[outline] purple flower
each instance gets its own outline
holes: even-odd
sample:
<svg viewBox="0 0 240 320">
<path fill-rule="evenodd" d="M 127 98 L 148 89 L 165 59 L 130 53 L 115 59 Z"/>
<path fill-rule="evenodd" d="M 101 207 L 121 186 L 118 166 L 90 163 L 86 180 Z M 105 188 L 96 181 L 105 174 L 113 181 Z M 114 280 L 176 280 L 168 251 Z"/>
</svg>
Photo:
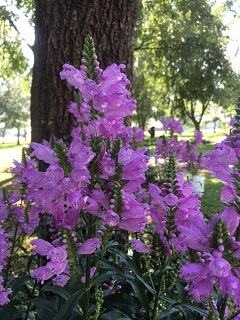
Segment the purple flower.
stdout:
<svg viewBox="0 0 240 320">
<path fill-rule="evenodd" d="M 30 242 L 35 248 L 33 254 L 39 254 L 43 256 L 46 256 L 50 253 L 48 252 L 55 249 L 53 245 L 46 241 L 41 239 L 37 239 L 35 240 L 31 240 L 31 242 Z"/>
<path fill-rule="evenodd" d="M 31 146 L 34 150 L 31 154 L 32 158 L 34 155 L 37 159 L 42 160 L 46 163 L 51 164 L 56 163 L 57 161 L 57 159 L 54 154 L 54 151 L 48 147 L 38 143 L 33 142 L 32 141 Z"/>
<path fill-rule="evenodd" d="M 188 290 L 188 293 L 193 296 L 196 301 L 200 303 L 201 302 L 207 301 L 210 297 L 212 293 L 213 289 L 213 285 L 212 280 L 211 278 L 205 278 L 193 284 L 192 284 Z"/>
<path fill-rule="evenodd" d="M 238 279 L 236 277 L 231 274 L 228 275 L 228 276 L 220 278 L 220 288 L 223 295 L 223 296 L 227 295 L 232 298 L 233 298 L 236 296 L 238 289 L 239 287 L 240 289 L 240 283 Z"/>
<path fill-rule="evenodd" d="M 67 261 L 52 261 L 48 262 L 46 266 L 47 272 L 47 274 L 49 270 L 52 276 L 56 274 L 56 275 L 60 275 L 65 270 L 67 266 Z"/>
<path fill-rule="evenodd" d="M 51 278 L 52 276 L 52 274 L 50 270 L 45 267 L 47 266 L 42 266 L 32 271 L 31 276 L 31 277 L 36 278 L 39 283 L 40 281 L 42 285 L 46 279 L 47 280 Z"/>
<path fill-rule="evenodd" d="M 164 198 L 164 202 L 165 202 L 167 206 L 172 207 L 176 206 L 178 203 L 178 197 L 171 193 L 167 195 Z"/>
<path fill-rule="evenodd" d="M 90 278 L 91 280 L 94 275 L 96 271 L 96 267 L 91 267 L 90 270 Z M 86 281 L 86 276 L 82 276 L 81 281 L 83 283 L 87 282 Z"/>
<path fill-rule="evenodd" d="M 51 249 L 47 255 L 47 259 L 51 259 L 51 261 L 55 261 L 62 262 L 66 260 L 68 255 L 67 250 L 66 252 L 66 247 L 64 246 L 60 246 L 62 247 L 58 247 Z"/>
<path fill-rule="evenodd" d="M 209 269 L 212 276 L 219 277 L 227 277 L 231 272 L 231 266 L 228 261 L 220 257 L 218 258 L 213 258 L 209 265 Z"/>
<path fill-rule="evenodd" d="M 0 305 L 4 305 L 9 303 L 10 301 L 8 297 L 8 295 L 9 295 L 13 292 L 10 290 L 6 291 L 4 291 L 0 292 Z"/>
<path fill-rule="evenodd" d="M 57 183 L 57 182 L 61 181 L 64 177 L 64 171 L 58 164 L 54 163 L 55 164 L 51 164 L 47 169 L 44 177 L 44 181 L 46 182 L 53 181 Z"/>
<path fill-rule="evenodd" d="M 60 76 L 62 80 L 66 79 L 68 82 L 70 84 L 75 87 L 75 88 L 80 90 L 82 87 L 84 83 L 85 74 L 82 70 L 78 70 L 73 66 L 68 64 L 64 64 L 63 66 L 63 70 L 60 72 Z"/>
<path fill-rule="evenodd" d="M 206 252 L 210 250 L 211 248 L 211 243 L 208 236 L 210 233 L 208 225 L 207 225 L 203 219 L 203 217 L 196 215 L 198 216 L 190 216 L 189 219 L 189 227 L 186 227 L 181 225 L 177 227 L 178 230 L 181 234 L 181 238 L 184 244 L 188 247 L 192 249 L 198 250 Z"/>
<path fill-rule="evenodd" d="M 82 244 L 78 244 L 78 253 L 81 254 L 91 254 L 95 252 L 96 250 L 100 248 L 101 243 L 99 239 L 99 238 L 94 237 L 96 238 L 91 238 L 87 240 L 83 243 Z"/>
<path fill-rule="evenodd" d="M 84 199 L 85 204 L 84 206 L 84 210 L 85 210 L 89 213 L 95 216 L 103 218 L 104 214 L 103 215 L 103 211 L 99 205 L 94 199 L 89 197 L 90 196 L 86 196 Z"/>
<path fill-rule="evenodd" d="M 53 279 L 53 284 L 61 287 L 64 287 L 66 283 L 67 283 L 70 278 L 68 275 L 61 274 L 57 276 Z"/>
<path fill-rule="evenodd" d="M 221 195 L 220 200 L 226 203 L 231 203 L 237 196 L 236 192 L 235 191 L 234 186 L 232 184 L 228 184 L 224 186 L 223 186 Z"/>
<path fill-rule="evenodd" d="M 110 209 L 108 209 L 105 214 L 103 220 L 104 224 L 109 226 L 110 227 L 114 227 L 118 225 L 120 221 L 119 215 L 112 210 Z"/>
<path fill-rule="evenodd" d="M 163 117 L 161 121 L 163 125 L 163 130 L 166 131 L 173 131 L 171 132 L 181 134 L 182 132 L 182 125 L 180 120 L 174 120 L 173 118 L 169 118 Z"/>
<path fill-rule="evenodd" d="M 207 269 L 204 263 L 188 263 L 184 265 L 183 265 L 180 270 L 180 274 L 181 278 L 185 280 L 187 282 L 197 282 L 201 280 L 205 277 Z"/>
<path fill-rule="evenodd" d="M 151 251 L 151 249 L 141 241 L 137 239 L 131 239 L 131 246 L 132 250 L 136 251 L 140 253 L 150 253 Z"/>
</svg>

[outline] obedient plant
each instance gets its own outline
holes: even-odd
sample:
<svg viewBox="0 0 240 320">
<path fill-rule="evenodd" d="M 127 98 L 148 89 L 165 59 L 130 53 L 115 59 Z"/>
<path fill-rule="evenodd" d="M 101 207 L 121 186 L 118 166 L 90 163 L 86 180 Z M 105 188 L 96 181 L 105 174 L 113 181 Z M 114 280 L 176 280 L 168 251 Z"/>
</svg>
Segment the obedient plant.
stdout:
<svg viewBox="0 0 240 320">
<path fill-rule="evenodd" d="M 161 121 L 163 125 L 163 129 L 167 134 L 158 138 L 156 146 L 155 155 L 156 160 L 162 159 L 167 160 L 172 152 L 175 157 L 181 165 L 181 170 L 187 170 L 188 173 L 192 175 L 196 175 L 199 168 L 201 168 L 201 163 L 202 153 L 196 152 L 198 147 L 202 144 L 202 133 L 196 130 L 194 132 L 194 137 L 191 141 L 189 140 L 179 139 L 178 135 L 182 134 L 183 130 L 181 120 L 175 120 L 172 118 L 168 118 L 164 117 Z"/>
<path fill-rule="evenodd" d="M 238 207 L 239 175 L 237 147 L 237 131 L 232 135 L 210 155 L 206 156 L 216 175 L 228 184 L 221 195 L 227 206 L 207 223 L 200 211 L 199 195 L 193 195 L 191 182 L 184 183 L 183 173 L 177 173 L 175 157 L 171 151 L 168 155 L 166 175 L 163 185 L 146 184 L 145 174 L 148 169 L 147 148 L 136 149 L 136 143 L 143 140 L 143 130 L 134 129 L 129 125 L 132 113 L 136 108 L 136 103 L 126 88 L 129 82 L 123 71 L 125 66 L 113 64 L 104 70 L 100 70 L 92 38 L 87 36 L 79 70 L 68 64 L 64 65 L 59 77 L 76 88 L 77 101 L 70 102 L 69 109 L 78 124 L 72 129 L 70 143 L 53 137 L 50 142 L 32 143 L 28 156 L 23 150 L 22 162 L 15 161 L 12 170 L 16 177 L 10 191 L 3 190 L 0 195 L 0 293 L 0 319 L 53 319 L 57 320 L 72 319 L 147 319 L 151 320 L 166 319 L 197 319 L 218 317 L 229 320 L 237 317 L 239 305 L 239 276 Z M 163 126 L 173 134 L 181 132 L 181 122 L 167 119 L 163 120 Z M 201 136 L 198 132 L 196 136 L 196 146 L 201 142 Z M 182 158 L 188 152 L 186 143 Z M 230 157 L 226 157 L 226 151 L 230 151 Z M 222 294 L 216 302 L 217 293 Z M 190 153 L 194 154 L 195 146 Z"/>
<path fill-rule="evenodd" d="M 212 171 L 213 175 L 226 183 L 222 189 L 221 199 L 225 204 L 221 213 L 214 215 L 209 221 L 205 221 L 202 216 L 194 217 L 190 217 L 189 225 L 185 226 L 178 226 L 179 235 L 179 242 L 187 247 L 189 251 L 187 262 L 181 269 L 180 274 L 183 279 L 187 282 L 186 290 L 197 302 L 205 302 L 208 304 L 209 312 L 207 319 L 238 319 L 240 312 L 240 268 L 239 259 L 240 255 L 239 228 L 240 214 L 239 207 L 239 149 L 238 145 L 239 133 L 239 119 L 240 111 L 238 107 L 236 110 L 237 114 L 231 132 L 222 143 L 216 144 L 213 152 L 204 156 L 203 163 L 205 167 Z"/>
</svg>

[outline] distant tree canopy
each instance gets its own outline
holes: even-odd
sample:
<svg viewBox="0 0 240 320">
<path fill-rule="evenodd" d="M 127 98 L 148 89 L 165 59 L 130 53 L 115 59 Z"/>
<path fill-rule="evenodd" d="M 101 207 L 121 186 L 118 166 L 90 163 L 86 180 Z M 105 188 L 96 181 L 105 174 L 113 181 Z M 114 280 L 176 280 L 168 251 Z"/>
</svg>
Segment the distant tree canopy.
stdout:
<svg viewBox="0 0 240 320">
<path fill-rule="evenodd" d="M 26 58 L 23 53 L 21 44 L 22 40 L 21 36 L 20 36 L 15 24 L 18 17 L 15 13 L 9 10 L 9 7 L 5 6 L 0 6 L 0 46 L 1 50 L 0 69 L 0 76 L 1 82 L 5 81 L 11 78 L 12 79 L 16 77 L 25 73 L 28 67 L 28 62 Z"/>
<path fill-rule="evenodd" d="M 239 83 L 237 75 L 233 71 L 229 61 L 225 55 L 227 39 L 224 35 L 225 27 L 222 22 L 221 16 L 214 13 L 208 0 L 199 0 L 187 1 L 164 0 L 146 1 L 142 2 L 138 19 L 138 25 L 135 44 L 136 76 L 134 84 L 137 84 L 138 78 L 142 76 L 145 85 L 142 90 L 147 91 L 152 102 L 148 101 L 148 109 L 154 106 L 161 110 L 167 110 L 168 115 L 179 117 L 184 120 L 189 119 L 198 131 L 203 116 L 212 102 L 221 106 L 227 106 L 234 101 Z M 142 112 L 141 97 L 146 96 L 140 89 L 140 94 L 135 97 L 139 104 L 138 114 Z M 153 115 L 149 109 L 149 116 Z"/>
<path fill-rule="evenodd" d="M 35 59 L 31 97 L 31 118 L 33 130 L 32 140 L 39 141 L 49 138 L 52 133 L 58 137 L 68 135 L 72 120 L 67 111 L 67 106 L 74 97 L 74 90 L 69 88 L 66 83 L 60 82 L 59 73 L 64 63 L 69 63 L 79 68 L 84 39 L 88 33 L 94 37 L 96 49 L 102 68 L 112 63 L 123 63 L 127 65 L 126 72 L 131 80 L 134 69 L 133 85 L 133 94 L 138 103 L 138 108 L 133 118 L 141 127 L 145 128 L 150 117 L 158 119 L 164 115 L 178 117 L 193 124 L 199 131 L 202 118 L 213 104 L 227 109 L 234 105 L 239 85 L 239 77 L 233 72 L 231 64 L 225 54 L 228 39 L 224 35 L 225 27 L 222 21 L 222 12 L 231 10 L 234 1 L 223 0 L 224 7 L 217 7 L 218 1 L 212 0 L 136 0 L 132 1 L 126 0 L 117 1 L 99 0 L 45 0 L 14 0 L 15 7 L 24 9 L 34 21 L 36 33 L 36 40 L 33 49 Z M 1 28 L 0 41 L 3 58 L 0 62 L 0 78 L 5 80 L 24 73 L 27 67 L 27 62 L 23 55 L 20 44 L 21 40 L 15 24 L 18 15 L 5 6 L 0 6 L 0 20 Z M 132 68 L 133 34 L 135 38 L 135 57 L 134 68 Z M 138 9 L 137 23 L 134 29 Z"/>
<path fill-rule="evenodd" d="M 30 98 L 28 94 L 24 90 L 24 84 L 20 84 L 17 88 L 15 84 L 8 84 L 7 89 L 1 89 L 0 94 L 0 123 L 1 133 L 3 137 L 6 133 L 7 129 L 16 129 L 17 141 L 18 145 L 20 142 L 20 133 L 21 129 L 25 129 L 29 126 L 30 112 Z"/>
</svg>

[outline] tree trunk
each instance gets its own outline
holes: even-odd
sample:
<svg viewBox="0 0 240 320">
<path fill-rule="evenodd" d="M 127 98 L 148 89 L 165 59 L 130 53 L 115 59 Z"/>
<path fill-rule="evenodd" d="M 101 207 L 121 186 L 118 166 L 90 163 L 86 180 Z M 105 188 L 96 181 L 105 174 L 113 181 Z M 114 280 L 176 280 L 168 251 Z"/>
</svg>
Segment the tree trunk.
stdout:
<svg viewBox="0 0 240 320">
<path fill-rule="evenodd" d="M 17 127 L 17 145 L 20 145 L 20 127 Z"/>
<path fill-rule="evenodd" d="M 126 72 L 129 79 L 132 80 L 133 48 L 133 37 L 134 25 L 137 13 L 137 6 L 138 0 L 47 0 L 35 0 L 35 43 L 33 47 L 34 56 L 33 77 L 31 93 L 31 111 L 32 141 L 40 142 L 44 139 L 49 140 L 51 134 L 58 138 L 68 139 L 73 120 L 67 109 L 70 101 L 74 100 L 74 90 L 68 86 L 66 81 L 61 81 L 59 74 L 64 63 L 69 63 L 79 69 L 85 37 L 89 34 L 94 38 L 96 51 L 102 69 L 113 63 L 119 64 L 122 63 L 126 65 Z"/>
</svg>

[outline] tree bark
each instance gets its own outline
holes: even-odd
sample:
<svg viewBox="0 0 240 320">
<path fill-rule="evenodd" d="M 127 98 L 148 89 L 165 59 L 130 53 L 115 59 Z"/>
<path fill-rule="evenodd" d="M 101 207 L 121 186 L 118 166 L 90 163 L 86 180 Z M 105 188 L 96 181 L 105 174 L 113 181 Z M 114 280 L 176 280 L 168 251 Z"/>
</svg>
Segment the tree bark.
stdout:
<svg viewBox="0 0 240 320">
<path fill-rule="evenodd" d="M 70 102 L 74 100 L 74 89 L 69 87 L 66 81 L 61 81 L 59 74 L 64 63 L 69 63 L 79 69 L 85 37 L 89 34 L 94 38 L 96 51 L 102 69 L 113 63 L 119 64 L 122 63 L 126 65 L 126 72 L 129 79 L 132 80 L 133 54 L 133 38 L 134 26 L 137 14 L 137 0 L 35 0 L 35 43 L 33 47 L 34 56 L 33 77 L 31 93 L 31 111 L 32 141 L 40 142 L 44 139 L 48 141 L 52 133 L 57 138 L 68 139 L 73 120 L 67 109 Z"/>
</svg>

